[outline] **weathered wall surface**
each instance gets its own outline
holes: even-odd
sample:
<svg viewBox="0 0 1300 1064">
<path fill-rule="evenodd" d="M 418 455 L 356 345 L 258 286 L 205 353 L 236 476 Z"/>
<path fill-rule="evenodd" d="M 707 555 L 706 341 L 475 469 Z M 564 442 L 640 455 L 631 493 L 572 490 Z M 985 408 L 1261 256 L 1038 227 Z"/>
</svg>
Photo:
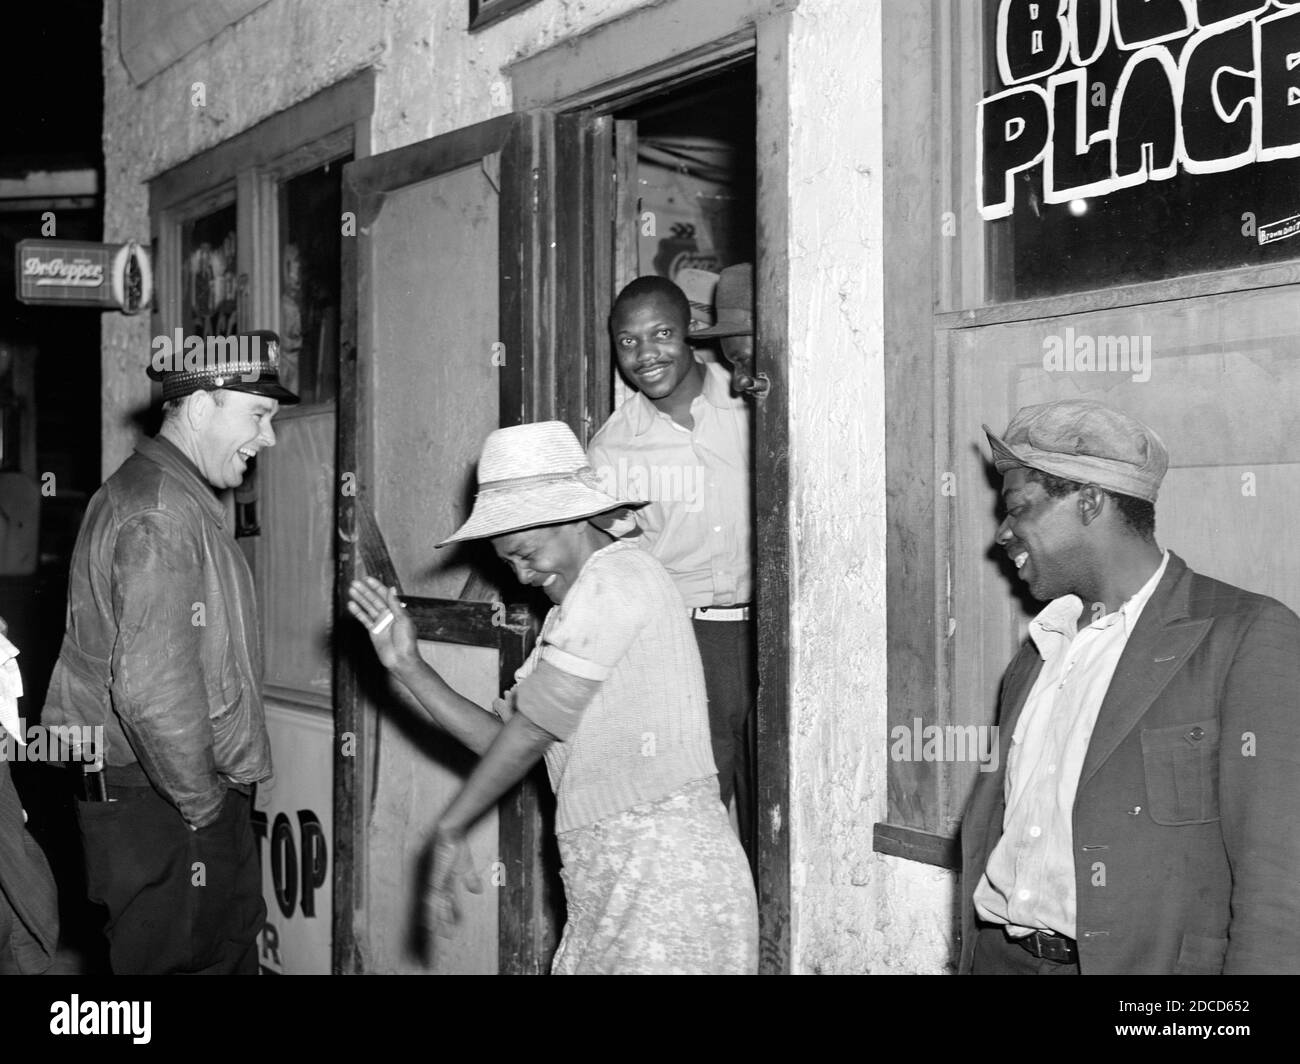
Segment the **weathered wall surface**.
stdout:
<svg viewBox="0 0 1300 1064">
<path fill-rule="evenodd" d="M 468 4 L 459 0 L 273 0 L 139 87 L 132 86 L 118 58 L 116 3 L 106 4 L 104 27 L 105 240 L 142 239 L 149 235 L 147 180 L 366 67 L 376 69 L 376 102 L 372 125 L 372 150 L 378 153 L 510 111 L 510 85 L 500 72 L 504 64 L 651 2 L 647 0 L 548 0 L 472 35 L 465 32 Z M 149 382 L 143 371 L 149 351 L 149 315 L 130 317 L 104 315 L 102 366 L 106 416 L 103 428 L 103 467 L 106 476 L 130 454 L 136 431 L 129 414 L 149 404 Z M 196 108 L 191 102 L 194 82 L 204 82 L 206 105 Z"/>
<path fill-rule="evenodd" d="M 790 43 L 792 145 L 789 150 L 792 534 L 795 547 L 792 596 L 792 893 L 794 969 L 803 972 L 941 972 L 951 950 L 953 877 L 947 872 L 872 853 L 872 825 L 886 813 L 885 464 L 883 348 L 882 101 L 881 0 L 805 0 L 794 15 Z"/>
<path fill-rule="evenodd" d="M 792 145 L 789 153 L 791 288 L 791 387 L 794 567 L 792 635 L 792 892 L 795 971 L 812 972 L 942 972 L 950 951 L 952 876 L 871 852 L 871 828 L 886 810 L 884 425 L 882 399 L 881 0 L 804 0 L 792 21 Z M 501 66 L 611 18 L 663 0 L 547 0 L 478 34 L 466 35 L 464 0 L 274 0 L 137 89 L 117 62 L 115 4 L 107 4 L 105 22 L 105 240 L 148 235 L 147 180 L 367 66 L 377 71 L 372 150 L 380 152 L 506 112 L 512 104 Z M 103 316 L 104 470 L 109 473 L 129 454 L 135 434 L 127 413 L 148 403 L 149 319 Z M 205 82 L 207 106 L 191 106 L 191 86 Z"/>
</svg>

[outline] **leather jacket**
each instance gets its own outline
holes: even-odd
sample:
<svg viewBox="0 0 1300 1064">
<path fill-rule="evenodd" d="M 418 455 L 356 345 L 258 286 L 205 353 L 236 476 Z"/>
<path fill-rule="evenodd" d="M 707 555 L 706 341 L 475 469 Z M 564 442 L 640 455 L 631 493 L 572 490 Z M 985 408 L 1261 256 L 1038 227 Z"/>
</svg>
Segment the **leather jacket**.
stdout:
<svg viewBox="0 0 1300 1064">
<path fill-rule="evenodd" d="M 228 528 L 223 503 L 192 462 L 165 438 L 146 439 L 92 497 L 80 530 L 71 565 L 65 635 L 42 717 L 43 725 L 103 725 L 107 766 L 127 766 L 137 761 L 156 789 L 176 806 L 189 825 L 200 828 L 217 819 L 229 783 L 254 784 L 271 778 L 272 763 L 261 695 L 262 659 L 252 573 Z"/>
</svg>

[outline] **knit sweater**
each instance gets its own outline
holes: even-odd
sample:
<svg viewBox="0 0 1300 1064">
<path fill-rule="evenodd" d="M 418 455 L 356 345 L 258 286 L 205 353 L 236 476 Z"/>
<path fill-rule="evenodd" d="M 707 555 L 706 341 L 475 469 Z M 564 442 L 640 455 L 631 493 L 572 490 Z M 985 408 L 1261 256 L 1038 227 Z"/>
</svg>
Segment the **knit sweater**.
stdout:
<svg viewBox="0 0 1300 1064">
<path fill-rule="evenodd" d="M 563 601 L 549 612 L 535 650 L 516 675 L 515 708 L 558 738 L 545 755 L 550 780 L 557 797 L 556 833 L 583 827 L 642 803 L 662 798 L 692 781 L 717 775 L 710 742 L 703 671 L 688 612 L 663 564 L 633 543 L 618 541 L 591 554 Z"/>
</svg>

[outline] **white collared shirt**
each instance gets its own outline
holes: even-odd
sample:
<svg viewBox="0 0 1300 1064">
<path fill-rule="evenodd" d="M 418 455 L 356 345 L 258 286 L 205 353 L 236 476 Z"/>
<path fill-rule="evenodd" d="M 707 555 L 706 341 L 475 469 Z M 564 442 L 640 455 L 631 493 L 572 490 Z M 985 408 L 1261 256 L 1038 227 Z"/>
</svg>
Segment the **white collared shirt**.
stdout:
<svg viewBox="0 0 1300 1064">
<path fill-rule="evenodd" d="M 1015 727 L 1007 762 L 1003 831 L 973 896 L 978 914 L 989 922 L 1006 924 L 1014 938 L 1041 929 L 1076 938 L 1076 887 L 1072 817 L 1080 774 L 1100 708 L 1129 637 L 1167 567 L 1168 551 L 1164 551 L 1160 566 L 1138 592 L 1115 611 L 1076 631 L 1084 605 L 1075 594 L 1055 599 L 1030 622 L 1029 633 L 1044 662 Z"/>
<path fill-rule="evenodd" d="M 694 427 L 688 430 L 657 408 L 639 391 L 628 398 L 593 438 L 588 449 L 589 460 L 609 493 L 623 499 L 650 500 L 650 504 L 635 513 L 643 532 L 643 546 L 665 566 L 688 607 L 727 606 L 752 601 L 751 563 L 750 416 L 744 399 L 730 394 L 730 372 L 716 364 L 706 362 L 702 392 L 690 404 Z"/>
</svg>

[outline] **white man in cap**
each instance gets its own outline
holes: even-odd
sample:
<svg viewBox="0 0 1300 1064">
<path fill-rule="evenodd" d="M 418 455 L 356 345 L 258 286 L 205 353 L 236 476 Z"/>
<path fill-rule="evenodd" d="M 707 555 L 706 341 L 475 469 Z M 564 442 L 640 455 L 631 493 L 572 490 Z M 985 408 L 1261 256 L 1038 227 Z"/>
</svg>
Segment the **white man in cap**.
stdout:
<svg viewBox="0 0 1300 1064">
<path fill-rule="evenodd" d="M 442 544 L 487 538 L 523 584 L 541 588 L 554 604 L 515 686 L 491 713 L 455 693 L 417 652 L 415 629 L 393 589 L 385 589 L 373 578 L 351 585 L 349 609 L 367 627 L 381 662 L 416 698 L 433 722 L 481 756 L 461 791 L 441 815 L 435 835 L 431 908 L 439 930 L 458 917 L 457 891 L 481 889 L 466 842 L 468 829 L 544 756 L 557 799 L 556 825 L 569 917 L 552 969 L 555 974 L 752 974 L 757 969 L 757 910 L 752 877 L 719 798 L 709 738 L 702 667 L 684 605 L 662 564 L 632 541 L 615 539 L 603 529 L 610 514 L 637 502 L 605 493 L 572 431 L 559 421 L 500 429 L 487 438 L 478 467 L 479 489 L 470 519 Z"/>
<path fill-rule="evenodd" d="M 617 295 L 609 323 L 618 366 L 628 384 L 638 390 L 613 413 L 591 440 L 587 454 L 603 480 L 624 495 L 649 503 L 637 515 L 646 548 L 668 569 L 690 613 L 703 660 L 708 691 L 711 738 L 723 802 L 730 805 L 734 794 L 740 837 L 753 863 L 756 854 L 753 708 L 756 686 L 752 564 L 751 419 L 745 400 L 731 392 L 731 373 L 719 361 L 705 361 L 692 350 L 691 321 L 707 320 L 677 285 L 663 277 L 645 276 L 632 281 Z M 692 277 L 692 289 L 708 290 Z M 715 287 L 720 292 L 726 271 Z"/>
<path fill-rule="evenodd" d="M 148 370 L 162 385 L 164 420 L 156 438 L 145 440 L 90 500 L 71 563 L 65 639 L 49 686 L 43 724 L 103 728 L 102 771 L 85 772 L 78 811 L 90 898 L 106 907 L 110 963 L 115 974 L 257 974 L 256 939 L 265 919 L 258 854 L 250 820 L 252 788 L 272 775 L 271 756 L 261 697 L 262 661 L 252 573 L 232 535 L 221 493 L 240 484 L 253 457 L 276 442 L 271 422 L 280 405 L 298 402 L 278 381 L 276 335 L 259 331 L 239 338 L 238 357 Z"/>
<path fill-rule="evenodd" d="M 987 429 L 1006 513 L 995 538 L 1035 599 L 1049 604 L 1029 624 L 1029 637 L 1003 679 L 999 721 L 1002 771 L 980 775 L 963 823 L 963 972 L 1003 974 L 1222 974 L 1300 972 L 1300 619 L 1275 600 L 1201 576 L 1154 540 L 1154 503 L 1169 460 L 1157 433 L 1127 414 L 1085 399 L 1022 408 L 1000 438 Z"/>
</svg>

